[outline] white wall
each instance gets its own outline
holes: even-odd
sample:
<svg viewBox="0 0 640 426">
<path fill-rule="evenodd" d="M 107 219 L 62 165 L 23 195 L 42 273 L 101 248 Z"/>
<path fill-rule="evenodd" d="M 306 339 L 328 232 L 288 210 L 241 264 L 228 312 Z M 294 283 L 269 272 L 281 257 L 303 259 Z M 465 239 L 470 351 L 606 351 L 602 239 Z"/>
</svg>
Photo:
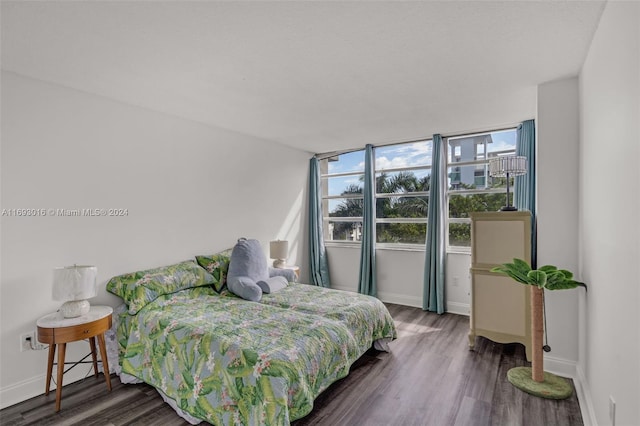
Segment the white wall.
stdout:
<svg viewBox="0 0 640 426">
<path fill-rule="evenodd" d="M 425 252 L 421 250 L 410 251 L 402 250 L 376 249 L 377 269 L 377 281 L 378 297 L 385 302 L 417 307 L 422 307 L 423 299 L 423 285 Z M 447 312 L 468 315 L 470 303 L 470 254 L 448 253 L 446 263 L 445 299 L 447 308 Z M 330 245 L 327 249 L 331 280 L 333 288 L 351 291 L 358 291 L 358 286 L 360 255 L 360 247 L 339 247 Z"/>
<path fill-rule="evenodd" d="M 578 78 L 574 77 L 542 84 L 538 86 L 537 131 L 537 184 L 538 266 L 550 264 L 578 273 L 578 168 L 579 134 L 578 93 Z M 550 291 L 545 292 L 545 303 L 547 318 L 547 338 L 552 351 L 545 356 L 547 370 L 575 376 L 575 366 L 578 359 L 578 298 L 583 289 L 574 290 Z"/>
<path fill-rule="evenodd" d="M 579 260 L 582 278 L 589 286 L 588 294 L 580 299 L 580 338 L 579 369 L 588 385 L 595 422 L 600 425 L 610 425 L 608 403 L 609 395 L 616 400 L 616 425 L 636 425 L 640 424 L 640 279 L 640 160 L 640 3 L 611 1 L 607 4 L 580 75 L 580 195 L 579 212 L 580 251 Z"/>
<path fill-rule="evenodd" d="M 0 403 L 3 407 L 42 393 L 45 385 L 46 351 L 19 352 L 19 334 L 34 330 L 37 318 L 58 308 L 59 304 L 51 299 L 52 267 L 77 263 L 97 265 L 99 294 L 91 303 L 116 306 L 121 300 L 105 292 L 105 283 L 110 277 L 127 272 L 173 263 L 230 247 L 242 236 L 260 239 L 267 251 L 270 238 L 289 239 L 291 254 L 289 262 L 301 264 L 303 281 L 307 278 L 305 221 L 309 154 L 277 144 L 206 126 L 13 74 L 2 72 L 2 144 L 1 171 L 2 209 L 22 208 L 67 209 L 98 208 L 127 208 L 126 217 L 2 217 L 1 253 L 0 374 Z M 89 347 L 83 341 L 69 345 L 68 359 L 84 355 Z M 77 368 L 64 377 L 66 383 L 85 375 L 87 368 Z"/>
<path fill-rule="evenodd" d="M 418 251 L 376 249 L 376 276 L 378 297 L 385 302 L 401 304 L 407 306 L 422 307 L 422 294 L 425 251 Z M 327 249 L 332 288 L 358 292 L 358 287 L 360 256 L 360 247 L 350 246 L 342 247 L 330 245 Z"/>
</svg>

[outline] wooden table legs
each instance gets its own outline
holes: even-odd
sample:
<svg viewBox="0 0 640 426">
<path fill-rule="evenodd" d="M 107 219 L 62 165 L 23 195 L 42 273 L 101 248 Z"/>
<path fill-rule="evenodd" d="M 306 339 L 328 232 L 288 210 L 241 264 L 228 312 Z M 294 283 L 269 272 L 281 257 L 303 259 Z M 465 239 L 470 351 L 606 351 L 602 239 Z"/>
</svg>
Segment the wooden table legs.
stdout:
<svg viewBox="0 0 640 426">
<path fill-rule="evenodd" d="M 62 388 L 64 369 L 64 364 L 66 349 L 66 343 L 61 343 L 57 345 L 58 347 L 58 362 L 57 371 L 56 394 L 56 406 L 55 411 L 58 412 L 60 411 Z"/>
<path fill-rule="evenodd" d="M 50 390 L 50 385 L 55 354 L 55 344 L 50 344 L 49 347 L 48 357 L 47 374 L 46 387 L 45 391 L 45 395 L 48 395 Z"/>
<path fill-rule="evenodd" d="M 92 337 L 88 339 L 90 344 L 93 364 L 94 372 L 96 378 L 98 377 L 97 358 L 96 348 L 95 343 L 95 339 L 96 338 Z"/>
<path fill-rule="evenodd" d="M 100 354 L 103 366 L 103 369 L 107 385 L 108 390 L 111 391 L 112 387 L 111 386 L 110 376 L 106 349 L 106 345 L 103 333 L 97 335 L 98 342 L 100 350 Z"/>
<path fill-rule="evenodd" d="M 66 343 L 61 343 L 57 344 L 50 344 L 48 355 L 47 375 L 46 382 L 45 395 L 49 394 L 56 348 L 58 347 L 57 379 L 56 384 L 56 402 L 55 411 L 59 413 L 61 406 L 61 402 L 63 378 L 65 362 L 66 347 Z M 108 390 L 112 389 L 108 364 L 104 334 L 98 334 L 97 336 L 101 359 L 103 365 L 103 369 Z M 97 352 L 94 338 L 92 336 L 89 340 L 95 377 L 98 377 L 97 358 Z"/>
<path fill-rule="evenodd" d="M 64 370 L 64 361 L 66 349 L 66 343 L 60 343 L 58 351 L 58 366 L 57 371 L 56 394 L 56 412 L 60 411 L 61 392 L 62 386 L 62 381 Z M 50 385 L 52 374 L 53 363 L 57 344 L 51 344 L 49 347 L 47 371 L 47 377 L 46 382 L 45 395 L 48 395 L 50 391 Z"/>
</svg>

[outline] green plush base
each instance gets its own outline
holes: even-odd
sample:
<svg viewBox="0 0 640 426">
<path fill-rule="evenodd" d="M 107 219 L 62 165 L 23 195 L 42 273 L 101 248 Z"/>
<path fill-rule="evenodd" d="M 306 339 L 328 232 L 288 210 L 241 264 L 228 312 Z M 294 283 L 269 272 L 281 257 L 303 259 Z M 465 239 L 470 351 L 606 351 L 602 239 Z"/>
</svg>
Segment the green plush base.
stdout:
<svg viewBox="0 0 640 426">
<path fill-rule="evenodd" d="M 519 389 L 530 394 L 540 397 L 550 399 L 565 399 L 572 395 L 573 392 L 572 387 L 568 381 L 562 378 L 544 371 L 544 382 L 535 382 L 532 378 L 532 369 L 529 367 L 516 367 L 508 370 L 507 377 L 509 382 Z"/>
</svg>

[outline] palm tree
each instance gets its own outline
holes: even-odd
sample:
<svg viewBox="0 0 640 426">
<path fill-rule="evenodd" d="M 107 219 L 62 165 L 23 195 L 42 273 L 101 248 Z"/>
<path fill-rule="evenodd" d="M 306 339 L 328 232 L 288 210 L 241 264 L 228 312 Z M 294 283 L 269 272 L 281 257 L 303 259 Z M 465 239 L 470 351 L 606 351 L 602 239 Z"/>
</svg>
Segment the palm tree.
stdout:
<svg viewBox="0 0 640 426">
<path fill-rule="evenodd" d="M 333 211 L 329 213 L 329 217 L 361 217 L 363 214 L 363 198 L 345 198 Z M 354 229 L 355 223 L 345 222 L 334 222 L 334 237 L 339 236 L 344 238 L 336 238 L 348 240 Z M 350 184 L 340 195 L 351 195 L 358 194 L 362 195 L 363 191 L 362 186 L 355 184 Z"/>
</svg>

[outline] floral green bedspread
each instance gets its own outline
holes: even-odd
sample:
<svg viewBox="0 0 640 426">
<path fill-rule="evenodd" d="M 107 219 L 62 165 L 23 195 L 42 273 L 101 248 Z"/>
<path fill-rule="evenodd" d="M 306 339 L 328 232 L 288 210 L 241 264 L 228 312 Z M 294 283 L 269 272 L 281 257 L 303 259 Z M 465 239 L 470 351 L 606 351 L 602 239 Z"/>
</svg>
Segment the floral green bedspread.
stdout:
<svg viewBox="0 0 640 426">
<path fill-rule="evenodd" d="M 376 299 L 366 301 L 367 296 L 358 296 L 362 305 L 346 311 L 341 310 L 357 305 L 356 300 L 349 301 L 349 293 L 337 295 L 316 291 L 321 289 L 305 285 L 292 285 L 284 290 L 263 299 L 264 303 L 248 302 L 238 298 L 220 296 L 208 287 L 193 288 L 162 296 L 143 308 L 135 315 L 124 314 L 118 329 L 122 371 L 153 385 L 176 402 L 179 408 L 212 424 L 284 425 L 307 414 L 312 410 L 314 399 L 333 382 L 348 375 L 350 365 L 371 346 L 372 340 L 383 337 L 395 338 L 395 328 L 386 308 Z M 327 302 L 322 309 L 311 307 L 312 302 L 322 296 Z M 366 315 L 364 306 L 369 304 L 371 312 Z"/>
<path fill-rule="evenodd" d="M 371 347 L 373 341 L 383 338 L 396 338 L 396 330 L 393 320 L 383 303 L 377 298 L 356 293 L 331 289 L 300 283 L 290 283 L 287 287 L 275 293 L 263 294 L 260 303 L 298 311 L 308 314 L 313 314 L 338 321 L 345 325 L 356 339 L 359 349 L 363 353 Z"/>
</svg>

